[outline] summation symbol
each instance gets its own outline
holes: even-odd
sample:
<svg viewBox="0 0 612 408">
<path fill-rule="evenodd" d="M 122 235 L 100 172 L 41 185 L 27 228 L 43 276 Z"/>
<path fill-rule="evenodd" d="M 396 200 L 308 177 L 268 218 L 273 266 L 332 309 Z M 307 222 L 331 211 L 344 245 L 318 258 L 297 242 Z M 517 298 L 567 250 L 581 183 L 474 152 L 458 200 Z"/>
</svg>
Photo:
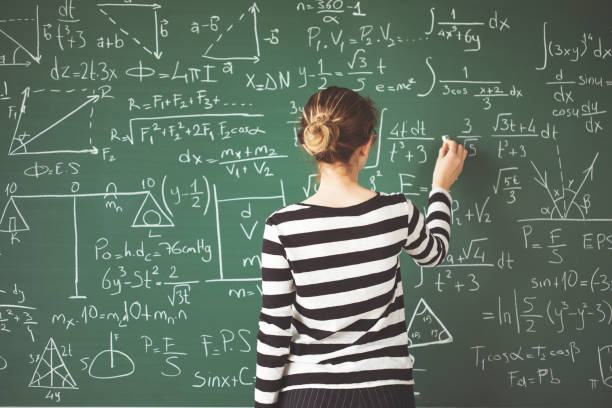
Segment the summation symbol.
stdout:
<svg viewBox="0 0 612 408">
<path fill-rule="evenodd" d="M 37 387 L 57 389 L 78 389 L 76 383 L 72 377 L 53 339 L 54 338 L 50 338 L 41 355 L 28 387 Z"/>
<path fill-rule="evenodd" d="M 437 344 L 443 344 L 452 342 L 453 338 L 448 330 L 426 302 L 421 298 L 418 303 L 408 325 L 407 329 L 409 341 L 409 347 L 419 347 Z"/>
<path fill-rule="evenodd" d="M 257 15 L 260 11 L 255 1 L 246 12 L 242 12 L 236 21 L 228 26 L 224 31 L 220 33 L 214 41 L 207 48 L 202 57 L 214 60 L 251 60 L 256 64 L 260 59 L 260 51 L 257 24 Z M 252 21 L 252 29 L 254 51 L 253 55 L 237 55 L 225 54 L 227 47 L 223 47 L 223 43 L 234 44 L 244 44 L 244 38 L 248 38 L 251 34 L 247 33 L 251 28 L 249 21 Z M 246 18 L 247 12 L 251 14 L 253 19 Z"/>
</svg>

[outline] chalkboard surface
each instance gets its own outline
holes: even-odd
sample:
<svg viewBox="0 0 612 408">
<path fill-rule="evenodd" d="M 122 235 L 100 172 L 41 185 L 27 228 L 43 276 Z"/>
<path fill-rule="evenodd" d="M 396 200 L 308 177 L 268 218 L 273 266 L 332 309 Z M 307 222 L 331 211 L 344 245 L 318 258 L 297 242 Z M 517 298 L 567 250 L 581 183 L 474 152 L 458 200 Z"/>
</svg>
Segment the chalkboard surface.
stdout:
<svg viewBox="0 0 612 408">
<path fill-rule="evenodd" d="M 259 265 L 264 221 L 271 212 L 314 194 L 316 167 L 297 146 L 295 136 L 301 108 L 311 94 L 330 85 L 345 86 L 372 97 L 380 110 L 379 141 L 360 177 L 361 184 L 376 191 L 402 192 L 424 212 L 437 150 L 444 134 L 464 144 L 469 152 L 462 174 L 453 188 L 451 249 L 441 266 L 421 270 L 405 253 L 401 259 L 418 406 L 612 406 L 612 217 L 610 183 L 612 172 L 612 23 L 610 2 L 536 1 L 214 1 L 100 2 L 80 0 L 3 0 L 0 22 L 0 121 L 3 132 L 0 167 L 0 405 L 252 406 L 257 322 L 261 302 Z"/>
</svg>

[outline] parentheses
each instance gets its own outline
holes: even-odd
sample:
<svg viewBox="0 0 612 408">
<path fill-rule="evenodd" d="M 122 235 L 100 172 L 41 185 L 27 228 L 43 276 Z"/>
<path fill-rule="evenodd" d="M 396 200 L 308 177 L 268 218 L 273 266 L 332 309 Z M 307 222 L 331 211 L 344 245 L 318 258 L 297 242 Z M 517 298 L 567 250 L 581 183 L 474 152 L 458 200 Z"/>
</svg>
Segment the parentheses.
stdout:
<svg viewBox="0 0 612 408">
<path fill-rule="evenodd" d="M 550 315 L 550 308 L 551 300 L 549 300 L 547 304 L 547 315 L 549 319 L 549 320 L 554 327 L 554 323 L 555 324 Z"/>
<path fill-rule="evenodd" d="M 166 201 L 165 194 L 165 183 L 167 176 L 165 174 L 162 180 L 161 191 L 162 201 L 166 209 L 170 214 L 173 218 L 174 216 L 172 212 L 168 206 Z"/>
<path fill-rule="evenodd" d="M 597 273 L 597 272 L 599 269 L 599 267 L 597 267 L 595 271 L 592 274 L 590 284 L 591 290 L 593 294 L 594 292 L 594 286 L 593 282 Z"/>
<path fill-rule="evenodd" d="M 552 58 L 553 57 L 554 57 L 552 50 L 552 41 L 551 39 L 548 43 L 547 50 L 548 48 L 548 52 Z"/>
<path fill-rule="evenodd" d="M 612 305 L 606 301 L 602 299 L 602 302 L 606 304 L 608 306 L 609 310 L 609 317 L 608 324 L 611 324 L 612 322 Z"/>
<path fill-rule="evenodd" d="M 205 209 L 203 215 L 205 216 L 209 207 L 210 201 L 210 190 L 209 183 L 205 175 L 201 175 L 204 179 L 206 184 L 207 194 L 207 201 Z"/>
</svg>

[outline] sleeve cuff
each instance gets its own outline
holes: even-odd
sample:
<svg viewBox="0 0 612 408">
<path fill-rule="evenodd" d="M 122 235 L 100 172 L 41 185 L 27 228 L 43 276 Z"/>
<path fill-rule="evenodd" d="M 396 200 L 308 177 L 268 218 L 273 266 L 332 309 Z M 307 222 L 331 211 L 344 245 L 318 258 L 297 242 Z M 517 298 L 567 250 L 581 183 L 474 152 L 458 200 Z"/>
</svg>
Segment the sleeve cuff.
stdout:
<svg viewBox="0 0 612 408">
<path fill-rule="evenodd" d="M 451 204 L 452 202 L 452 198 L 448 189 L 438 186 L 432 188 L 429 194 L 429 197 L 431 197 L 434 193 L 439 192 L 444 194 L 448 199 Z"/>
</svg>

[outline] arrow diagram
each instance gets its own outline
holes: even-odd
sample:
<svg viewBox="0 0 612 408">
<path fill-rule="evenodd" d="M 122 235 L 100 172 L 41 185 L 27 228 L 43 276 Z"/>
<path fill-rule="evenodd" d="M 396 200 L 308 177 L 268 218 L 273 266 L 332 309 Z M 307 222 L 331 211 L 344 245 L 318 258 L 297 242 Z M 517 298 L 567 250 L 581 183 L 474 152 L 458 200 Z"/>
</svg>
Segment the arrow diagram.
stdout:
<svg viewBox="0 0 612 408">
<path fill-rule="evenodd" d="M 36 116 L 32 118 L 28 117 L 33 114 L 32 110 L 27 108 L 27 104 L 31 102 L 31 90 L 27 86 L 22 92 L 23 97 L 15 129 L 9 150 L 9 156 L 15 155 L 32 154 L 63 153 L 86 153 L 97 154 L 98 150 L 94 145 L 89 148 L 75 150 L 69 149 L 65 149 L 38 151 L 28 151 L 28 145 L 42 136 L 49 133 L 50 130 L 55 128 L 61 123 L 81 110 L 88 105 L 97 103 L 100 98 L 100 95 L 90 95 L 86 96 L 86 101 L 82 103 L 71 111 L 61 116 L 56 120 L 41 130 L 34 132 L 35 134 L 31 136 L 29 129 L 22 129 L 24 119 L 33 123 L 38 123 Z M 44 101 L 38 103 L 42 110 L 42 105 L 46 105 Z M 53 106 L 63 106 L 63 103 L 57 103 Z M 74 98 L 70 94 L 65 97 Z M 38 116 L 44 113 L 38 112 Z M 45 98 L 39 96 L 36 98 Z M 45 115 L 49 112 L 44 112 Z"/>
</svg>

